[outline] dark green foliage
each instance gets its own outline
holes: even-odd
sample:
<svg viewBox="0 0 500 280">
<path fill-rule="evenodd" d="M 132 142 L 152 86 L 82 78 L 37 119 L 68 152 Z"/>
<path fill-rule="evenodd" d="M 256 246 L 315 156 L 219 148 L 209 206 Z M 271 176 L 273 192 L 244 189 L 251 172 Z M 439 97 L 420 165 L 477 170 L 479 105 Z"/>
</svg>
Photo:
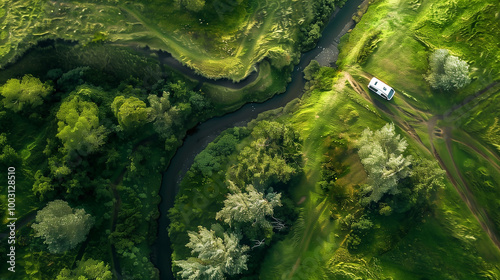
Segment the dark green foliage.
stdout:
<svg viewBox="0 0 500 280">
<path fill-rule="evenodd" d="M 365 215 L 360 217 L 360 218 L 356 220 L 351 216 L 346 217 L 346 225 L 351 231 L 346 241 L 347 248 L 355 250 L 359 248 L 357 247 L 362 244 L 363 240 L 373 226 L 373 222 Z"/>
<path fill-rule="evenodd" d="M 300 46 L 302 51 L 307 51 L 313 48 L 316 43 L 321 36 L 321 29 L 335 9 L 335 6 L 342 6 L 346 0 L 317 0 L 312 2 L 312 8 L 314 16 L 309 25 L 301 29 L 301 42 Z"/>
<path fill-rule="evenodd" d="M 342 163 L 342 162 L 346 155 L 347 145 L 346 147 L 345 141 L 334 140 L 327 142 L 327 150 L 323 157 L 325 157 L 321 166 L 321 180 L 317 183 L 321 190 L 327 194 L 332 193 L 334 199 L 334 203 L 341 204 L 347 197 L 345 188 L 342 187 L 336 184 L 337 179 L 345 175 L 350 169 Z"/>
<path fill-rule="evenodd" d="M 109 235 L 110 242 L 114 245 L 118 253 L 126 255 L 130 253 L 136 245 L 144 241 L 145 241 L 145 235 L 137 230 L 143 218 L 141 208 L 142 210 L 142 202 L 132 189 L 128 188 L 124 190 L 127 197 L 122 199 L 127 199 L 128 203 L 123 204 L 119 213 L 118 219 L 115 231 Z"/>
<path fill-rule="evenodd" d="M 217 170 L 220 170 L 221 164 L 223 164 L 226 157 L 228 156 L 235 150 L 238 139 L 234 135 L 230 134 L 224 134 L 217 142 L 213 142 L 208 145 L 207 148 L 197 155 L 193 164 L 193 168 L 199 170 L 203 176 L 208 177 L 212 176 L 212 173 Z"/>
<path fill-rule="evenodd" d="M 321 66 L 319 64 L 316 60 L 311 60 L 311 61 L 308 66 L 305 67 L 303 71 L 304 75 L 304 79 L 305 79 L 309 81 L 314 79 L 316 73 L 320 70 Z"/>
<path fill-rule="evenodd" d="M 53 183 L 52 183 L 50 178 L 43 176 L 42 170 L 38 170 L 35 174 L 35 182 L 32 189 L 34 193 L 40 197 L 40 200 L 42 200 L 47 197 L 47 196 L 50 192 L 54 190 L 54 188 Z"/>
<path fill-rule="evenodd" d="M 84 76 L 86 72 L 91 68 L 87 66 L 83 67 L 78 67 L 67 72 L 63 74 L 62 75 L 57 81 L 57 85 L 59 89 L 65 92 L 69 92 L 73 90 L 78 86 L 81 85 L 85 82 L 84 80 Z M 57 73 L 51 73 L 51 75 L 55 75 Z"/>
<path fill-rule="evenodd" d="M 424 203 L 431 201 L 435 193 L 439 190 L 445 187 L 444 181 L 446 172 L 442 170 L 437 161 L 433 160 L 423 160 L 419 160 L 413 167 L 410 174 L 410 177 L 412 181 L 412 195 L 409 201 L 410 205 L 416 205 Z"/>
<path fill-rule="evenodd" d="M 21 156 L 9 145 L 4 144 L 4 145 L 0 144 L 1 153 L 0 156 L 0 167 L 4 168 L 5 169 L 11 166 L 21 166 L 22 160 Z"/>
<path fill-rule="evenodd" d="M 63 74 L 64 73 L 62 69 L 58 68 L 56 68 L 48 71 L 46 75 L 46 78 L 54 81 L 57 81 Z"/>
</svg>

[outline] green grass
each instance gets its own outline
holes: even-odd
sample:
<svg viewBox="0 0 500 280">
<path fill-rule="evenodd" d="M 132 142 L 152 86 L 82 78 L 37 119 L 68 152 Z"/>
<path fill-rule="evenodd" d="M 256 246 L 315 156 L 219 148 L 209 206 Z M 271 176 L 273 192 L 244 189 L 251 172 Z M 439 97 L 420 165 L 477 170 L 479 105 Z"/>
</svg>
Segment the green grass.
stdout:
<svg viewBox="0 0 500 280">
<path fill-rule="evenodd" d="M 369 46 L 371 35 L 380 33 L 373 51 L 362 65 L 363 71 L 376 76 L 395 88 L 397 99 L 407 95 L 413 97 L 407 101 L 422 109 L 430 108 L 435 112 L 443 112 L 454 104 L 496 80 L 500 79 L 500 70 L 498 66 L 500 50 L 496 46 L 500 39 L 498 13 L 492 12 L 499 9 L 499 5 L 490 1 L 468 1 L 464 0 L 448 1 L 419 1 L 381 0 L 372 4 L 357 26 L 344 41 L 340 56 L 340 64 L 346 66 L 358 63 L 358 57 Z M 430 53 L 437 48 L 449 49 L 451 53 L 467 61 L 470 66 L 473 82 L 458 92 L 433 92 L 424 79 L 428 67 L 427 60 Z"/>
<path fill-rule="evenodd" d="M 254 70 L 254 65 L 267 57 L 272 58 L 274 64 L 282 66 L 290 64 L 298 54 L 296 44 L 301 26 L 312 19 L 311 6 L 299 1 L 244 0 L 235 6 L 224 3 L 229 10 L 217 7 L 217 1 L 207 1 L 207 7 L 203 12 L 195 13 L 176 9 L 173 0 L 165 1 L 158 0 L 134 2 L 126 1 L 74 1 L 62 3 L 32 0 L 26 1 L 9 1 L 3 0 L 0 4 L 0 12 L 4 10 L 5 16 L 0 18 L 0 28 L 7 31 L 0 35 L 0 66 L 10 62 L 38 40 L 59 38 L 69 40 L 76 40 L 85 45 L 103 34 L 107 41 L 123 44 L 139 44 L 167 50 L 177 59 L 205 76 L 213 78 L 227 77 L 237 81 L 242 79 Z"/>
<path fill-rule="evenodd" d="M 215 110 L 218 112 L 229 112 L 235 110 L 240 107 L 249 102 L 262 102 L 270 98 L 276 94 L 281 93 L 285 91 L 289 72 L 277 69 L 270 64 L 266 59 L 259 64 L 259 74 L 256 80 L 250 84 L 240 89 L 232 89 L 211 84 L 204 84 L 201 90 L 205 93 L 208 98 L 215 106 Z"/>
<path fill-rule="evenodd" d="M 458 143 L 453 143 L 452 151 L 453 153 L 454 159 L 463 177 L 480 206 L 485 209 L 487 214 L 494 224 L 496 232 L 500 231 L 500 205 L 499 201 L 500 195 L 500 190 L 496 187 L 500 185 L 500 174 L 498 169 L 485 159 L 479 156 L 469 148 Z"/>
<path fill-rule="evenodd" d="M 308 198 L 300 205 L 301 217 L 284 240 L 271 247 L 263 263 L 260 276 L 263 279 L 322 279 L 334 277 L 339 270 L 346 271 L 353 275 L 381 279 L 388 277 L 395 279 L 486 279 L 495 279 L 500 273 L 496 265 L 500 260 L 500 254 L 457 194 L 452 185 L 448 183 L 430 212 L 426 212 L 422 222 L 417 222 L 405 215 L 375 218 L 375 225 L 366 242 L 360 249 L 349 252 L 346 257 L 343 242 L 346 232 L 340 231 L 337 220 L 331 220 L 328 209 L 335 209 L 340 216 L 355 212 L 360 209 L 353 202 L 343 210 L 335 208 L 335 202 L 329 197 L 325 197 L 316 186 L 319 176 L 320 164 L 326 142 L 331 141 L 332 137 L 341 137 L 347 141 L 347 147 L 351 149 L 355 147 L 355 140 L 366 126 L 376 130 L 386 122 L 380 117 L 373 106 L 360 96 L 349 86 L 345 86 L 345 80 L 331 72 L 324 71 L 319 79 L 330 80 L 333 90 L 312 89 L 290 120 L 304 137 L 305 177 L 300 183 L 291 188 L 297 203 L 303 197 Z M 357 182 L 352 178 L 361 178 L 362 166 L 354 152 L 351 156 L 341 159 L 346 164 L 350 165 L 350 172 L 336 182 L 346 185 L 352 191 L 352 186 L 363 182 L 363 180 Z M 430 154 L 422 151 L 422 147 L 413 143 L 410 148 L 414 153 L 429 158 Z M 354 108 L 360 117 L 354 122 L 349 122 L 344 116 Z M 343 258 L 344 262 L 340 265 L 333 261 L 337 258 Z"/>
</svg>

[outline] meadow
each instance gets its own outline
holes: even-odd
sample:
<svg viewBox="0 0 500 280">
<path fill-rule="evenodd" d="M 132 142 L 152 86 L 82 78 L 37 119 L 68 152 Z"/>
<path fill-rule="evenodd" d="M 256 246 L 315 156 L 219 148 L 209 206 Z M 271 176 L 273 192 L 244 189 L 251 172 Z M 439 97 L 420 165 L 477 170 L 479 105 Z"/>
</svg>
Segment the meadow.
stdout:
<svg viewBox="0 0 500 280">
<path fill-rule="evenodd" d="M 0 26 L 3 30 L 0 36 L 0 66 L 12 61 L 39 40 L 56 38 L 79 42 L 83 44 L 100 41 L 147 46 L 168 51 L 178 60 L 206 77 L 217 78 L 226 77 L 238 82 L 255 69 L 256 65 L 265 58 L 270 58 L 276 68 L 283 68 L 298 58 L 300 29 L 306 27 L 314 18 L 313 6 L 299 1 L 223 0 L 208 1 L 202 11 L 194 12 L 184 7 L 176 7 L 177 1 L 97 1 L 45 2 L 33 1 L 2 1 L 0 5 Z"/>
<path fill-rule="evenodd" d="M 342 40 L 340 63 L 360 84 L 367 84 L 371 76 L 376 76 L 395 88 L 398 97 L 390 102 L 373 102 L 376 106 L 413 136 L 415 142 L 437 158 L 458 192 L 493 240 L 498 243 L 499 230 L 496 201 L 500 195 L 493 189 L 486 186 L 499 186 L 500 182 L 496 176 L 500 171 L 498 163 L 499 152 L 498 147 L 497 100 L 500 93 L 498 60 L 500 51 L 497 46 L 499 41 L 498 28 L 498 4 L 490 1 L 375 1 L 370 7 L 354 30 Z M 431 88 L 424 77 L 427 73 L 429 56 L 435 49 L 446 49 L 469 64 L 471 83 L 458 90 L 442 91 Z"/>
<path fill-rule="evenodd" d="M 427 279 L 495 279 L 500 278 L 498 240 L 498 193 L 499 177 L 498 122 L 497 118 L 500 74 L 498 41 L 499 23 L 498 4 L 491 1 L 417 1 L 380 0 L 371 2 L 368 9 L 354 29 L 343 38 L 340 45 L 339 70 L 323 67 L 306 86 L 306 94 L 292 110 L 270 112 L 270 119 L 290 123 L 302 137 L 303 173 L 287 184 L 286 191 L 298 212 L 298 218 L 290 224 L 285 234 L 272 241 L 259 268 L 260 279 Z M 359 203 L 361 186 L 366 183 L 367 175 L 357 155 L 357 140 L 365 128 L 377 129 L 392 121 L 409 144 L 408 153 L 417 158 L 435 160 L 446 173 L 446 183 L 429 206 L 402 214 L 394 213 L 387 217 L 379 216 L 376 209 L 360 207 Z M 462 89 L 448 92 L 432 89 L 424 78 L 429 68 L 428 59 L 431 52 L 442 47 L 469 64 L 471 83 Z M 216 195 L 207 199 L 220 201 L 227 190 L 222 181 L 229 164 L 221 167 L 217 176 L 196 184 L 188 178 L 182 183 L 195 188 L 217 189 Z M 375 75 L 396 89 L 396 97 L 388 102 L 369 91 L 366 85 Z M 373 224 L 357 243 L 355 231 L 344 226 L 351 214 L 357 219 L 368 216 Z M 321 182 L 327 160 L 340 170 L 336 179 L 337 191 L 326 190 Z M 195 220 L 185 220 L 187 227 L 192 229 L 198 224 L 209 225 L 210 218 L 197 215 Z M 208 213 L 212 219 L 221 204 L 213 204 L 213 208 L 204 208 L 198 213 Z M 176 244 L 174 257 L 188 255 L 187 249 Z M 261 258 L 264 252 L 252 253 L 252 258 Z M 245 140 L 235 147 L 244 147 Z"/>
<path fill-rule="evenodd" d="M 365 182 L 366 174 L 356 152 L 356 140 L 366 127 L 375 129 L 389 121 L 385 112 L 374 106 L 364 98 L 351 86 L 343 72 L 335 73 L 325 71 L 318 78 L 327 86 L 308 92 L 299 109 L 289 119 L 304 138 L 304 151 L 307 163 L 304 168 L 305 177 L 297 185 L 291 186 L 294 201 L 301 202 L 298 222 L 293 225 L 288 236 L 269 249 L 260 274 L 261 279 L 323 279 L 327 277 L 339 277 L 344 280 L 354 276 L 376 279 L 495 279 L 500 273 L 496 267 L 500 256 L 499 252 L 450 183 L 439 193 L 438 198 L 429 209 L 386 217 L 375 218 L 373 228 L 357 249 L 348 248 L 346 242 L 350 233 L 341 229 L 342 218 L 349 214 L 358 213 L 364 211 L 357 203 L 358 186 Z M 337 179 L 337 184 L 344 188 L 347 198 L 340 199 L 333 193 L 325 194 L 318 185 L 322 160 L 327 151 L 336 147 L 345 150 L 331 160 L 349 167 L 349 172 Z M 414 142 L 410 148 L 412 154 L 431 159 L 431 154 L 418 144 Z M 412 136 L 404 130 L 400 130 L 410 142 Z"/>
</svg>

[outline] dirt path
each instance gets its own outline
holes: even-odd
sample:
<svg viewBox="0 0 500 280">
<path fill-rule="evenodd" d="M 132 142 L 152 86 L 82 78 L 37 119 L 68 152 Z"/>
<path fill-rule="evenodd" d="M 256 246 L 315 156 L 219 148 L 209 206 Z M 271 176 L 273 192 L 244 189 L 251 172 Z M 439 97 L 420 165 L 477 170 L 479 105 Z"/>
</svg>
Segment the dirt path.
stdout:
<svg viewBox="0 0 500 280">
<path fill-rule="evenodd" d="M 463 189 L 461 190 L 458 189 L 458 185 L 456 181 L 454 185 L 457 191 L 465 202 L 472 213 L 483 229 L 488 235 L 495 245 L 500 249 L 500 243 L 497 236 L 492 229 L 492 221 L 484 211 L 479 207 L 471 191 L 469 186 L 465 180 L 453 157 L 452 149 L 451 145 L 452 141 L 452 133 L 450 127 L 446 127 L 443 131 L 448 155 L 452 160 L 453 165 L 453 169 L 458 176 L 459 182 L 462 185 Z M 448 168 L 445 165 L 444 168 Z M 449 170 L 445 170 L 449 173 Z"/>
<path fill-rule="evenodd" d="M 386 105 L 379 100 L 370 98 L 371 97 L 364 89 L 348 72 L 344 72 L 350 84 L 355 91 L 362 96 L 368 101 L 384 112 L 388 116 L 424 149 L 431 153 L 429 149 L 422 141 L 413 127 L 399 116 L 395 115 Z M 388 105 L 400 112 L 407 115 L 409 114 L 404 110 L 398 106 L 390 103 Z M 425 121 L 421 118 L 420 118 L 421 122 Z M 364 76 L 370 79 L 372 79 L 368 76 Z"/>
<path fill-rule="evenodd" d="M 486 93 L 491 89 L 500 83 L 500 81 L 495 81 L 458 104 L 442 115 L 434 115 L 427 121 L 408 111 L 397 105 L 390 103 L 389 106 L 402 113 L 415 119 L 412 124 L 423 124 L 427 127 L 431 148 L 426 147 L 418 136 L 413 126 L 391 112 L 386 105 L 377 100 L 372 99 L 365 90 L 349 73 L 344 72 L 350 84 L 355 91 L 382 111 L 399 126 L 434 156 L 438 161 L 441 166 L 446 172 L 448 177 L 458 193 L 485 232 L 496 246 L 500 249 L 500 242 L 497 234 L 493 229 L 493 223 L 486 213 L 477 203 L 463 175 L 453 159 L 453 154 L 451 146 L 453 141 L 457 142 L 470 148 L 486 160 L 500 172 L 500 166 L 482 151 L 473 144 L 479 145 L 479 143 L 470 144 L 465 141 L 455 140 L 452 136 L 451 127 L 447 127 L 443 128 L 437 127 L 438 120 L 445 120 L 453 118 L 458 118 L 461 116 L 453 116 L 454 113 L 465 108 L 468 112 L 480 103 L 473 104 L 477 99 Z M 445 139 L 447 153 L 453 162 L 452 166 L 447 166 L 441 158 L 434 146 L 433 140 L 437 137 Z M 401 101 L 412 110 L 426 115 L 430 113 L 416 109 L 406 101 L 404 96 L 397 96 Z M 371 76 L 367 73 L 362 73 L 363 76 L 370 80 Z M 498 160 L 498 156 L 487 149 L 488 152 Z M 454 177 L 452 170 L 459 178 Z"/>
<path fill-rule="evenodd" d="M 500 165 L 499 165 L 493 160 L 489 157 L 485 155 L 485 153 L 476 147 L 472 145 L 461 141 L 453 138 L 452 137 L 451 141 L 461 144 L 473 150 L 478 154 L 485 160 L 489 162 L 490 164 L 496 168 L 499 173 L 500 173 Z"/>
</svg>

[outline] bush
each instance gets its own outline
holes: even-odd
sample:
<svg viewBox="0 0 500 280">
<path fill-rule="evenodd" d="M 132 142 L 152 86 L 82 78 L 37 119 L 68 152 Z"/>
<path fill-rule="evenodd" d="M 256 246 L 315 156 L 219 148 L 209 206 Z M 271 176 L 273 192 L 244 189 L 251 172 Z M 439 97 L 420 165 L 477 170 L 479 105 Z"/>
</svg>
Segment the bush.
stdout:
<svg viewBox="0 0 500 280">
<path fill-rule="evenodd" d="M 459 89 L 470 83 L 468 64 L 464 61 L 455 56 L 449 54 L 449 51 L 445 49 L 438 49 L 429 57 L 429 72 L 425 78 L 429 83 L 431 87 L 435 89 L 447 91 Z"/>
</svg>

